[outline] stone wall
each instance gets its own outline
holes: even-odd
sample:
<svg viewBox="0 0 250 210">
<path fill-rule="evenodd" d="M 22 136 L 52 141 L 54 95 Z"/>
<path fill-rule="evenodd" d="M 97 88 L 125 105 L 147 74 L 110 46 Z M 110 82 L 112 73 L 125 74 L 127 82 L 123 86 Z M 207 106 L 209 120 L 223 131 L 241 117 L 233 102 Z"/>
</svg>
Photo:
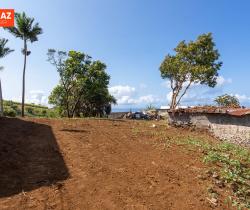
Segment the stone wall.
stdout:
<svg viewBox="0 0 250 210">
<path fill-rule="evenodd" d="M 168 121 L 169 115 L 168 113 L 169 109 L 157 109 L 155 110 L 159 113 L 157 114 L 163 118 L 163 119 L 167 119 Z"/>
<path fill-rule="evenodd" d="M 219 114 L 211 113 L 213 114 L 201 113 L 169 113 L 169 123 L 172 124 L 184 126 L 194 126 L 198 128 L 205 129 L 209 131 L 215 136 L 223 140 L 229 141 L 235 143 L 250 146 L 250 116 L 246 115 L 239 117 L 232 116 L 227 114 Z"/>
<path fill-rule="evenodd" d="M 114 112 L 110 113 L 110 115 L 108 117 L 108 118 L 113 119 L 120 119 L 124 118 L 124 116 L 129 112 Z"/>
</svg>

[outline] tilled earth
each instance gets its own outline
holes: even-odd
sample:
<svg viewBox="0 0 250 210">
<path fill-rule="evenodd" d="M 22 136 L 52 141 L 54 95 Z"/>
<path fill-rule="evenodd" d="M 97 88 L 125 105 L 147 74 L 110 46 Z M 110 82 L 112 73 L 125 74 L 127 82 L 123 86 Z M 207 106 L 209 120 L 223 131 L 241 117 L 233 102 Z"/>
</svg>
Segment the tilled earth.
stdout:
<svg viewBox="0 0 250 210">
<path fill-rule="evenodd" d="M 208 189 L 211 183 L 210 178 L 201 178 L 208 168 L 202 161 L 201 152 L 188 149 L 183 145 L 174 142 L 178 137 L 193 136 L 217 141 L 205 133 L 168 127 L 166 122 L 117 120 L 81 119 L 34 119 L 0 118 L 0 209 L 16 209 L 20 210 L 33 209 L 70 209 L 74 210 L 83 209 L 99 209 L 116 210 L 120 209 L 137 210 L 158 210 L 173 209 L 177 210 L 190 209 L 204 210 L 209 209 L 229 209 L 224 201 L 227 195 L 226 190 L 218 189 L 219 198 L 216 205 L 209 201 Z"/>
</svg>

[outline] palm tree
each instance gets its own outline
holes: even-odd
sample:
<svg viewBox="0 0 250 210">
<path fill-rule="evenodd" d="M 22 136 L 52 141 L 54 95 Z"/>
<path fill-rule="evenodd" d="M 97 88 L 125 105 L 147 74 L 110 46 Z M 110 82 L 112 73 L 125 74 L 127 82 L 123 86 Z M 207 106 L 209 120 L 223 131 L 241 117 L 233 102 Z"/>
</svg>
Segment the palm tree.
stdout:
<svg viewBox="0 0 250 210">
<path fill-rule="evenodd" d="M 23 47 L 22 52 L 24 55 L 24 59 L 22 87 L 22 117 L 24 117 L 24 109 L 25 91 L 25 78 L 26 62 L 27 56 L 30 55 L 31 51 L 28 51 L 27 46 L 27 42 L 31 42 L 32 43 L 36 41 L 38 41 L 38 35 L 42 34 L 42 29 L 39 25 L 38 23 L 34 23 L 34 18 L 27 17 L 25 13 L 21 13 L 16 13 L 15 16 L 15 21 L 16 25 L 15 27 L 5 28 L 7 30 L 16 37 L 22 39 L 24 43 L 24 49 Z"/>
<path fill-rule="evenodd" d="M 2 58 L 9 54 L 10 52 L 15 51 L 10 49 L 11 48 L 6 47 L 6 45 L 8 41 L 8 39 L 6 39 L 2 38 L 1 40 L 0 38 L 0 58 Z M 1 82 L 1 78 L 0 81 L 0 115 L 3 115 L 3 100 L 2 95 Z M 0 70 L 4 69 L 2 68 L 4 67 L 0 66 Z"/>
</svg>

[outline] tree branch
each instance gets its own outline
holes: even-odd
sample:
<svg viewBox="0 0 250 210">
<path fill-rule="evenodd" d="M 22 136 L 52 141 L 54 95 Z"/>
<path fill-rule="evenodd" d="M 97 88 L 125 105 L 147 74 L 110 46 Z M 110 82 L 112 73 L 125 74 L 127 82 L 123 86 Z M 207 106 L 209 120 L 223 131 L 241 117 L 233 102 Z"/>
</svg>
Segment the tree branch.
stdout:
<svg viewBox="0 0 250 210">
<path fill-rule="evenodd" d="M 176 107 L 180 102 L 180 101 L 182 98 L 186 93 L 188 89 L 192 83 L 191 79 L 189 83 L 182 94 L 179 98 L 176 104 Z"/>
</svg>

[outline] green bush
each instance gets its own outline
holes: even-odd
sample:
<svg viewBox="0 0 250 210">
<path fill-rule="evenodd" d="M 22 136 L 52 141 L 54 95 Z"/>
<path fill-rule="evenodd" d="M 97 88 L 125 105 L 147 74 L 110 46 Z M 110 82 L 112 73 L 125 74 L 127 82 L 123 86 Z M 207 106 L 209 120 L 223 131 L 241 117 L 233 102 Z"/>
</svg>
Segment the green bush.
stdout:
<svg viewBox="0 0 250 210">
<path fill-rule="evenodd" d="M 16 117 L 16 111 L 13 109 L 9 107 L 7 108 L 5 108 L 4 111 L 4 116 L 15 117 Z"/>
<path fill-rule="evenodd" d="M 31 107 L 27 107 L 26 109 L 27 113 L 32 114 L 34 114 L 34 109 Z"/>
<path fill-rule="evenodd" d="M 13 105 L 12 103 L 11 108 L 17 111 L 18 109 L 18 105 L 14 104 Z"/>
</svg>

